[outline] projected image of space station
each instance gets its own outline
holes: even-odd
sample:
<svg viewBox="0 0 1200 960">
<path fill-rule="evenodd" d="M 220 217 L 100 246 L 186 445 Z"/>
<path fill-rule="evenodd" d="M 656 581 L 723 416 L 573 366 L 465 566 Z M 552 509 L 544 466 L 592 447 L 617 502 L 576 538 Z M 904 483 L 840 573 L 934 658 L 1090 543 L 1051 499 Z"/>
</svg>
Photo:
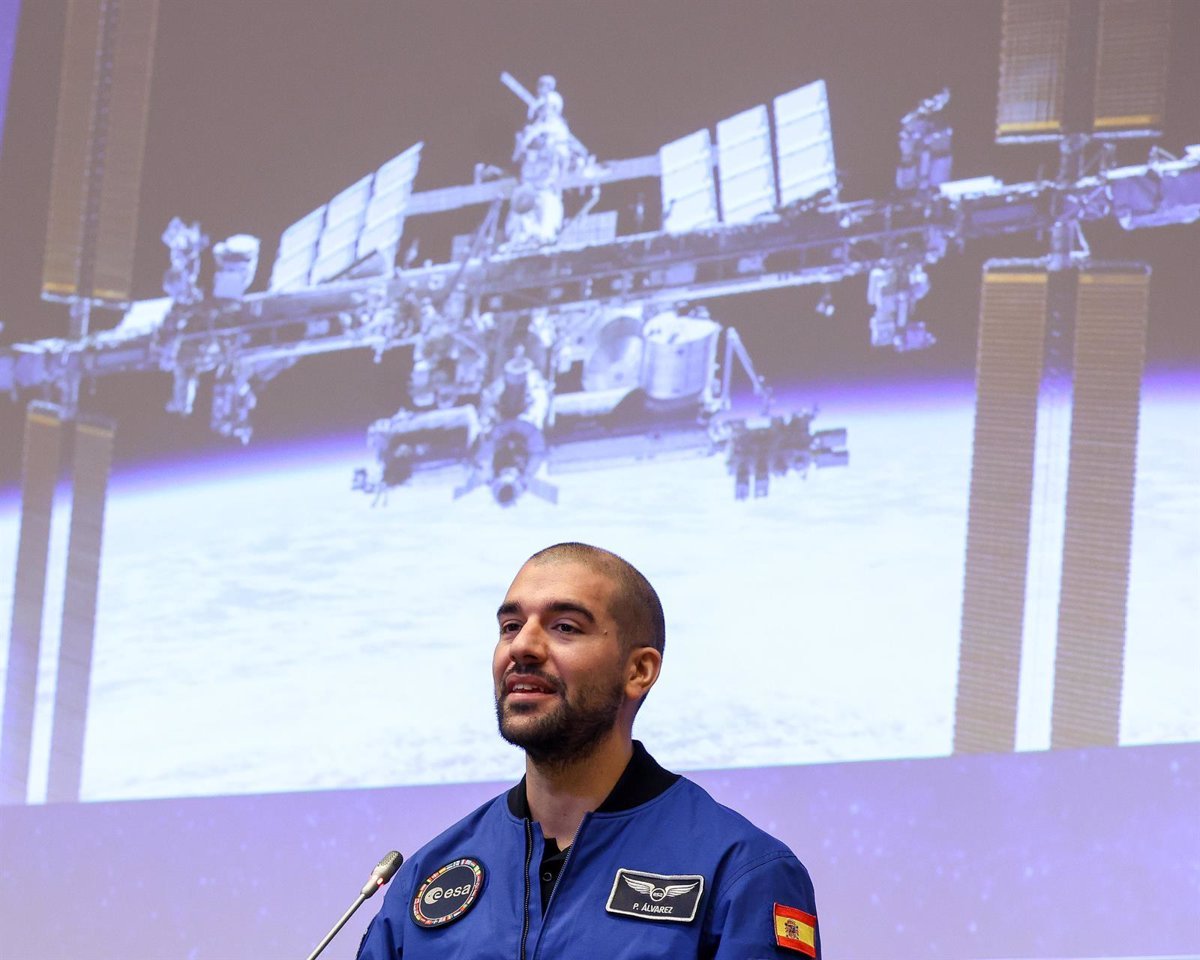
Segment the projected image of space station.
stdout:
<svg viewBox="0 0 1200 960">
<path fill-rule="evenodd" d="M 1195 106 L 1197 10 L 1162 0 L 764 6 L 749 17 L 717 4 L 508 5 L 302 4 L 287 17 L 273 6 L 122 0 L 119 19 L 98 2 L 22 8 L 0 165 L 10 277 L 0 295 L 0 623 L 6 625 L 0 801 L 13 807 L 504 782 L 521 777 L 523 758 L 496 736 L 489 662 L 496 605 L 524 557 L 557 540 L 599 543 L 632 560 L 657 585 L 667 610 L 667 669 L 638 720 L 638 734 L 669 769 L 758 772 L 791 767 L 1094 750 L 1128 756 L 1200 742 L 1200 344 L 1200 110 Z M 54 96 L 33 91 L 37 57 L 62 71 Z"/>
<path fill-rule="evenodd" d="M 1103 597 L 1115 687 L 1083 743 L 1192 739 L 1200 727 L 1193 690 L 1176 680 L 1174 697 L 1138 696 L 1136 682 L 1160 688 L 1138 647 L 1197 619 L 1194 597 L 1158 539 L 1130 552 L 1151 264 L 1107 260 L 1088 235 L 1185 225 L 1200 214 L 1200 158 L 1153 148 L 1149 164 L 1122 160 L 1161 135 L 1166 84 L 1159 60 L 1136 108 L 1108 103 L 1108 72 L 1142 69 L 1117 53 L 1122 31 L 1163 47 L 1165 23 L 1106 15 L 1087 114 L 1054 52 L 1025 49 L 1046 17 L 1014 4 L 1005 14 L 992 162 L 1003 164 L 1014 140 L 1051 175 L 1016 181 L 956 173 L 951 89 L 934 90 L 872 135 L 895 171 L 877 197 L 850 193 L 857 159 L 841 157 L 827 81 L 784 71 L 761 79 L 769 97 L 723 117 L 714 104 L 694 133 L 669 113 L 647 124 L 661 136 L 630 158 L 605 142 L 606 111 L 586 115 L 588 76 L 499 72 L 473 93 L 472 108 L 510 126 L 479 155 L 435 155 L 419 140 L 367 170 L 353 135 L 342 134 L 330 167 L 351 184 L 324 199 L 307 183 L 279 202 L 298 216 L 275 235 L 210 237 L 197 198 L 177 194 L 158 249 L 137 254 L 164 267 L 160 297 L 134 298 L 134 238 L 146 239 L 131 184 L 139 156 L 79 183 L 93 140 L 60 122 L 42 291 L 70 320 L 72 336 L 16 342 L 0 358 L 0 387 L 31 402 L 25 418 L 25 510 L 21 562 L 37 568 L 53 541 L 69 574 L 65 638 L 90 652 L 73 686 L 60 674 L 54 709 L 77 718 L 68 748 L 80 797 L 107 798 L 490 778 L 510 774 L 513 758 L 488 730 L 486 688 L 425 756 L 386 729 L 295 770 L 290 757 L 350 716 L 377 681 L 380 643 L 414 666 L 395 711 L 415 724 L 441 695 L 420 678 L 456 669 L 479 643 L 479 609 L 462 604 L 468 583 L 496 592 L 490 569 L 547 539 L 589 537 L 653 559 L 668 587 L 685 670 L 646 715 L 679 751 L 670 761 L 711 766 L 943 754 L 958 746 L 1048 746 L 1051 656 L 1072 657 L 1067 637 L 1094 638 L 1096 625 L 1077 611 Z M 195 461 L 118 474 L 105 517 L 106 477 L 121 413 L 88 394 L 140 375 L 135 394 L 231 440 Z M 399 398 L 363 425 L 367 444 L 288 442 L 278 421 L 270 459 L 255 449 L 256 408 L 285 376 L 306 405 L 365 392 Z M 1145 484 L 1181 482 L 1156 473 L 1186 436 L 1176 381 L 1150 381 L 1142 441 Z M 729 645 L 802 668 L 801 697 L 791 671 L 754 671 L 761 714 L 747 716 L 743 685 L 719 680 Z M 74 524 L 64 546 L 48 538 L 59 435 L 73 432 Z M 5 733 L 9 754 L 27 752 L 34 687 L 30 657 L 9 669 L 9 700 L 26 714 Z M 37 650 L 38 578 L 15 570 L 14 649 Z M 976 370 L 926 370 L 941 336 L 968 341 L 978 321 Z M 110 89 L 137 104 L 111 116 L 113 140 L 144 138 L 148 88 Z M 927 311 L 939 273 L 972 280 L 980 300 Z M 674 735 L 670 718 L 704 692 L 711 705 L 701 726 Z M 1007 239 L 1028 255 L 968 264 L 966 251 Z M 1128 558 L 1100 574 L 1086 552 L 1109 537 Z M 780 631 L 775 599 L 742 611 L 747 595 L 787 599 L 798 622 Z M 874 383 L 842 343 L 820 344 L 833 331 L 886 373 Z M 63 104 L 87 94 L 90 77 L 64 76 Z M 1122 719 L 1121 660 L 1128 634 L 1130 696 Z M 1028 696 L 1018 725 L 1021 647 L 1027 648 Z M 14 542 L 21 508 L 13 500 L 3 527 Z M 92 203 L 103 215 L 78 227 L 77 206 Z"/>
</svg>

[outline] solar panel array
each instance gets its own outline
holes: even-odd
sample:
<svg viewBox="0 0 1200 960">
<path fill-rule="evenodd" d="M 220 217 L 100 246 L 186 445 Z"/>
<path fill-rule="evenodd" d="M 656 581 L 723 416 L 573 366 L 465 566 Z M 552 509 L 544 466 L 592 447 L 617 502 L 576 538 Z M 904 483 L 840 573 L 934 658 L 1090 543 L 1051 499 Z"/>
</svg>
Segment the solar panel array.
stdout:
<svg viewBox="0 0 1200 960">
<path fill-rule="evenodd" d="M 711 137 L 708 130 L 704 129 L 664 145 L 659 151 L 662 192 L 663 228 L 669 232 L 685 232 L 714 224 L 718 221 L 716 191 L 712 169 Z"/>
<path fill-rule="evenodd" d="M 120 5 L 93 0 L 75 0 L 58 8 L 66 13 L 50 191 L 42 285 L 43 296 L 55 298 L 98 298 L 123 302 L 131 297 L 142 166 L 150 102 L 150 85 L 158 18 L 158 0 L 122 0 Z"/>
<path fill-rule="evenodd" d="M 685 232 L 717 224 L 743 224 L 781 207 L 837 189 L 837 178 L 825 81 L 817 81 L 773 99 L 773 125 L 766 105 L 761 105 L 718 122 L 715 153 L 709 131 L 704 129 L 664 145 L 659 151 L 664 229 L 670 232 Z"/>
<path fill-rule="evenodd" d="M 824 81 L 818 81 L 775 98 L 774 105 L 780 205 L 785 206 L 797 201 L 808 199 L 824 191 L 836 191 L 837 179 L 827 93 Z"/>
<path fill-rule="evenodd" d="M 998 142 L 1020 142 L 1054 139 L 1062 134 L 1066 99 L 1066 69 L 1070 10 L 1068 0 L 1005 0 L 1002 15 L 1002 31 L 995 135 Z"/>
<path fill-rule="evenodd" d="M 1099 0 L 1085 4 L 1068 0 L 1004 0 L 996 122 L 997 143 L 1054 141 L 1071 134 L 1089 134 L 1099 137 L 1155 137 L 1161 135 L 1165 109 L 1171 10 L 1168 0 Z"/>
<path fill-rule="evenodd" d="M 404 220 L 423 145 L 419 142 L 339 193 L 328 202 L 288 227 L 281 236 L 270 282 L 270 290 L 296 289 L 334 279 L 376 251 L 392 251 L 402 235 Z"/>
<path fill-rule="evenodd" d="M 773 168 L 768 111 L 764 104 L 719 122 L 717 126 L 719 180 L 724 221 L 731 224 L 751 221 L 758 215 L 771 212 L 776 204 L 775 178 Z"/>
</svg>

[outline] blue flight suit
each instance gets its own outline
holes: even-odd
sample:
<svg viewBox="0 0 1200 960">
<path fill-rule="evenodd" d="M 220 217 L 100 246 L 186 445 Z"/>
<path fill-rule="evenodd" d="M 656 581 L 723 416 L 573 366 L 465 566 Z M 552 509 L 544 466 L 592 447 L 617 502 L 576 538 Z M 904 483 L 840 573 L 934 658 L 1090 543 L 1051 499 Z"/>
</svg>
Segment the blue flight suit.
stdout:
<svg viewBox="0 0 1200 960">
<path fill-rule="evenodd" d="M 586 815 L 550 887 L 542 883 L 546 844 L 538 824 L 529 818 L 523 782 L 472 813 L 416 852 L 399 871 L 360 945 L 359 960 L 571 960 L 575 958 L 602 960 L 748 960 L 821 956 L 813 887 L 805 867 L 786 846 L 715 800 L 694 782 L 663 770 L 636 741 L 634 756 L 609 798 L 595 811 Z M 424 927 L 413 914 L 427 878 L 464 857 L 481 867 L 482 881 L 468 908 L 451 922 Z M 811 928 L 797 927 L 790 916 L 811 917 Z M 782 947 L 776 940 L 785 923 L 788 935 Z"/>
</svg>

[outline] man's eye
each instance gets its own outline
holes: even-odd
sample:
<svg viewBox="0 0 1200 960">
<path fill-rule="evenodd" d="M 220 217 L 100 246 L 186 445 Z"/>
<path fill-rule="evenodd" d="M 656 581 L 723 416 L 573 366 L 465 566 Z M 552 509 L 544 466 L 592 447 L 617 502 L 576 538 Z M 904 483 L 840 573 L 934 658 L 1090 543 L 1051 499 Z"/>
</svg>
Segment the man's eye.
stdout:
<svg viewBox="0 0 1200 960">
<path fill-rule="evenodd" d="M 565 633 L 576 633 L 580 632 L 578 627 L 571 623 L 564 622 L 562 623 L 556 624 L 555 629 Z"/>
<path fill-rule="evenodd" d="M 518 632 L 520 628 L 519 624 L 515 622 L 504 622 L 500 624 L 500 634 L 506 634 Z"/>
</svg>

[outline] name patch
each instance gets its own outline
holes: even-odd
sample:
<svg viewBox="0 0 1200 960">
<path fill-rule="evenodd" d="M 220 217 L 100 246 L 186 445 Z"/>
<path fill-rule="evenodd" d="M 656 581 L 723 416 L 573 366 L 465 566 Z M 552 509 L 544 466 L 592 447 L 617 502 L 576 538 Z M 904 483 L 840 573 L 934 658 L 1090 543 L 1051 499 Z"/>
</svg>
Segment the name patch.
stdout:
<svg viewBox="0 0 1200 960">
<path fill-rule="evenodd" d="M 481 863 L 473 858 L 461 858 L 445 865 L 428 877 L 421 885 L 412 903 L 411 915 L 416 924 L 425 928 L 435 928 L 460 919 L 476 902 L 482 890 L 485 874 Z"/>
<path fill-rule="evenodd" d="M 651 920 L 681 922 L 691 922 L 695 918 L 704 887 L 703 875 L 661 875 L 621 868 L 617 871 L 606 907 L 607 912 Z"/>
</svg>

